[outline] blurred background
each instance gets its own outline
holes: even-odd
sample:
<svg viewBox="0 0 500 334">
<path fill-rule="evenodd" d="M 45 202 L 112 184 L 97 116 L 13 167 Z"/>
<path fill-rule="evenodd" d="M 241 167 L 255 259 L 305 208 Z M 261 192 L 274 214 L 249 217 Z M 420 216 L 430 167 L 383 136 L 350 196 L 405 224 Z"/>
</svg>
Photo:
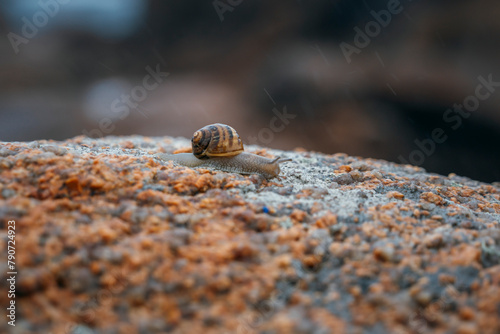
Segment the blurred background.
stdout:
<svg viewBox="0 0 500 334">
<path fill-rule="evenodd" d="M 500 83 L 500 32 L 500 2 L 493 0 L 469 1 L 453 0 L 402 0 L 260 1 L 238 0 L 193 1 L 139 0 L 1 0 L 0 10 L 0 141 L 28 141 L 38 139 L 63 139 L 81 135 L 95 137 L 111 135 L 182 136 L 190 138 L 193 132 L 206 124 L 221 122 L 235 127 L 245 143 L 283 149 L 303 148 L 328 153 L 344 152 L 349 154 L 420 165 L 429 171 L 447 175 L 452 172 L 487 182 L 500 181 Z M 470 112 L 452 108 L 465 102 Z"/>
</svg>

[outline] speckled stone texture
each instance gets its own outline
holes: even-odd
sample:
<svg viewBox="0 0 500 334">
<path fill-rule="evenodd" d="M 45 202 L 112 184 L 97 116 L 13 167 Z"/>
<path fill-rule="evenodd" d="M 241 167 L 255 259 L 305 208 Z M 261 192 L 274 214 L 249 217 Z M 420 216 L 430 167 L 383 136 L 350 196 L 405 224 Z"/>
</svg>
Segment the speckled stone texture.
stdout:
<svg viewBox="0 0 500 334">
<path fill-rule="evenodd" d="M 62 142 L 0 143 L 0 199 L 2 292 L 6 287 L 7 220 L 16 220 L 17 310 L 16 328 L 7 325 L 3 311 L 0 332 L 25 333 L 348 333 L 500 333 L 500 187 L 452 175 L 447 177 L 428 173 L 419 168 L 341 154 L 327 155 L 303 151 L 284 152 L 250 146 L 245 149 L 259 154 L 293 158 L 293 162 L 282 164 L 282 178 L 267 181 L 255 175 L 247 176 L 204 169 L 191 169 L 166 163 L 154 157 L 157 153 L 189 150 L 188 139 L 133 137 L 77 138 Z M 9 299 L 3 291 L 0 300 L 4 311 Z"/>
</svg>

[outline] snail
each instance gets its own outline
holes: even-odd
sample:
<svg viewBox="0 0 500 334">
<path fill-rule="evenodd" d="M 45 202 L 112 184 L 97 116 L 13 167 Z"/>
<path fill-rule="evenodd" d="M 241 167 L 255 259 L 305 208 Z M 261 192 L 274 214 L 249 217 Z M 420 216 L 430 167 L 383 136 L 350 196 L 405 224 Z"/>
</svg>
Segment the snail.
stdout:
<svg viewBox="0 0 500 334">
<path fill-rule="evenodd" d="M 243 174 L 259 174 L 267 179 L 278 177 L 280 170 L 279 164 L 288 161 L 292 159 L 283 159 L 279 157 L 272 159 L 250 153 L 244 151 L 243 143 L 235 129 L 225 124 L 215 123 L 204 127 L 196 131 L 193 135 L 192 140 L 192 153 L 166 154 L 158 154 L 159 158 L 166 161 L 172 161 L 178 164 L 189 167 L 206 167 L 228 172 L 233 172 Z"/>
</svg>

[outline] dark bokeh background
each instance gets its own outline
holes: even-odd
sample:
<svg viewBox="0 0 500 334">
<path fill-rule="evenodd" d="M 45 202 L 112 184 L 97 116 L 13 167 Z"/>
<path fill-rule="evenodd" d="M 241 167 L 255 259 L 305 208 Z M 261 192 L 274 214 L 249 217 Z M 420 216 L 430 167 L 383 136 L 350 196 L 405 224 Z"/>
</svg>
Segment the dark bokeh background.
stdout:
<svg viewBox="0 0 500 334">
<path fill-rule="evenodd" d="M 460 124 L 443 120 L 446 110 L 474 93 L 480 76 L 500 83 L 500 2 L 493 0 L 472 1 L 448 0 L 401 0 L 402 13 L 392 15 L 391 22 L 348 62 L 340 47 L 342 41 L 354 46 L 355 26 L 363 30 L 366 24 L 374 19 L 370 11 L 387 10 L 389 1 L 334 0 L 330 1 L 264 1 L 56 0 L 3 0 L 0 5 L 0 140 L 11 141 L 42 139 L 62 139 L 84 134 L 93 136 L 138 134 L 152 136 L 172 135 L 189 137 L 196 129 L 214 122 L 227 123 L 236 128 L 245 142 L 283 149 L 299 147 L 329 153 L 339 152 L 400 162 L 404 159 L 441 174 L 455 173 L 488 182 L 500 180 L 500 87 Z M 140 91 L 149 66 L 170 74 L 127 114 L 112 108 L 121 96 Z M 430 139 L 435 128 L 442 128 L 448 138 L 431 149 Z M 23 37 L 23 31 L 33 34 L 14 49 L 11 32 Z M 284 110 L 291 115 L 286 124 L 273 118 Z M 422 153 L 415 141 L 426 142 L 429 151 Z M 38 22 L 36 34 L 25 25 Z M 43 14 L 43 6 L 51 15 Z"/>
</svg>

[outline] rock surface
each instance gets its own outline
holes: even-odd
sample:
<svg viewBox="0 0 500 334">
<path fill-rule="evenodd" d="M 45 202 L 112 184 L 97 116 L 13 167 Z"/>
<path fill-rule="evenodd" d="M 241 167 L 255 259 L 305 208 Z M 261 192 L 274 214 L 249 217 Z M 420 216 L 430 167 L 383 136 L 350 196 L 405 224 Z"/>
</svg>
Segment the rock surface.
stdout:
<svg viewBox="0 0 500 334">
<path fill-rule="evenodd" d="M 1 252 L 7 254 L 7 221 L 16 220 L 16 328 L 0 321 L 0 330 L 15 333 L 428 333 L 496 333 L 500 332 L 500 187 L 460 177 L 429 174 L 420 168 L 342 154 L 328 155 L 303 151 L 283 152 L 250 146 L 245 149 L 264 155 L 290 157 L 293 161 L 282 166 L 282 178 L 266 181 L 258 177 L 176 166 L 156 159 L 157 152 L 187 151 L 188 139 L 134 137 L 76 138 L 62 142 L 49 141 L 0 143 L 0 192 Z M 7 293 L 0 294 L 1 305 L 8 305 Z M 2 273 L 8 272 L 5 260 L 0 265 Z"/>
</svg>

